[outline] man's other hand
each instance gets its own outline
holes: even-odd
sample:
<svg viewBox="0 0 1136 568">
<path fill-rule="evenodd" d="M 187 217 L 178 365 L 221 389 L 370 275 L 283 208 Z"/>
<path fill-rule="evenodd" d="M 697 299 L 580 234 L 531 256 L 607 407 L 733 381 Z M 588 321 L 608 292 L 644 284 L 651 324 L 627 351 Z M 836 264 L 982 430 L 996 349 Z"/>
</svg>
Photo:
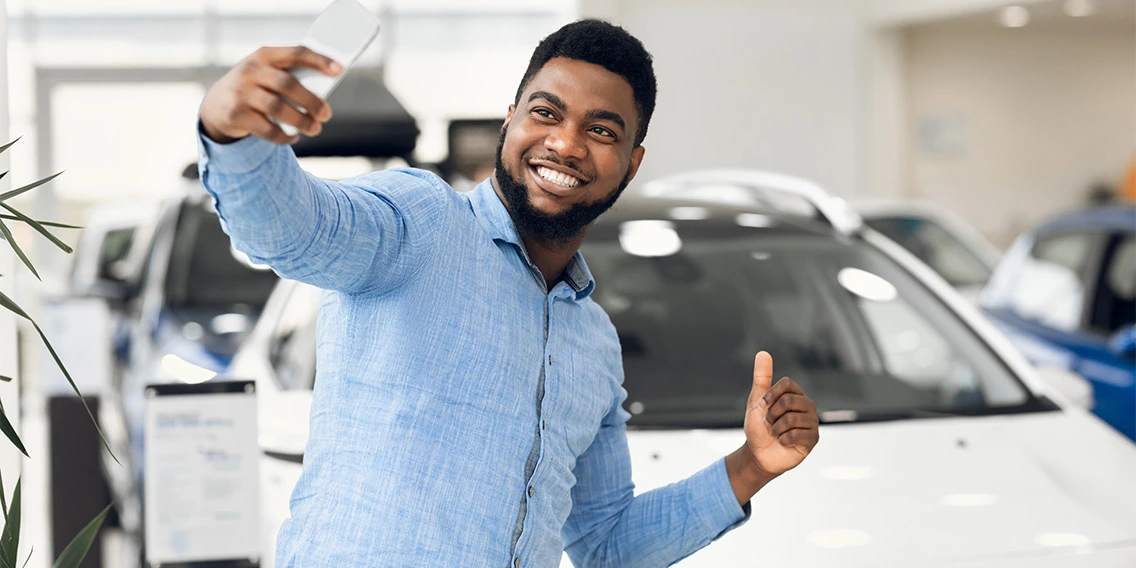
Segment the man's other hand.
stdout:
<svg viewBox="0 0 1136 568">
<path fill-rule="evenodd" d="M 306 89 L 287 71 L 292 68 L 308 67 L 333 77 L 342 71 L 341 66 L 329 58 L 301 46 L 288 47 L 262 47 L 235 66 L 210 88 L 203 101 L 200 111 L 200 119 L 206 135 L 215 142 L 230 143 L 252 134 L 277 144 L 294 143 L 299 137 L 290 137 L 268 118 L 294 126 L 301 132 L 309 136 L 319 135 L 322 126 L 331 116 L 331 110 L 327 103 Z M 307 114 L 297 111 L 286 99 L 307 110 Z"/>
<path fill-rule="evenodd" d="M 757 466 L 770 475 L 778 475 L 799 465 L 819 441 L 819 421 L 815 404 L 793 380 L 787 377 L 781 378 L 776 385 L 772 385 L 773 362 L 770 354 L 764 351 L 756 354 L 753 375 L 753 383 L 745 417 L 744 429 L 746 436 L 746 446 L 753 456 Z"/>
</svg>

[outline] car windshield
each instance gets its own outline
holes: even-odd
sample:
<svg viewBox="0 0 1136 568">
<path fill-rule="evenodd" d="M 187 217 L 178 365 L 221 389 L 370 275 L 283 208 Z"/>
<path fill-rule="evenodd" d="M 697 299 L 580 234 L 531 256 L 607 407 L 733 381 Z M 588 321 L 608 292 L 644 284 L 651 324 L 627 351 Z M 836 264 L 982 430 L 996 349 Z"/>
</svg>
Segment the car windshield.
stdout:
<svg viewBox="0 0 1136 568">
<path fill-rule="evenodd" d="M 866 421 L 942 415 L 1012 413 L 1053 407 L 1030 393 L 977 335 L 932 293 L 896 263 L 866 242 L 813 232 L 740 227 L 735 223 L 708 221 L 657 222 L 654 236 L 627 232 L 627 223 L 606 239 L 594 232 L 582 250 L 598 284 L 593 297 L 607 312 L 618 331 L 622 347 L 630 427 L 740 427 L 750 387 L 754 353 L 767 349 L 774 357 L 776 376 L 792 376 L 818 405 L 823 421 Z"/>
<path fill-rule="evenodd" d="M 166 279 L 166 307 L 169 311 L 163 313 L 164 321 L 182 330 L 186 338 L 199 343 L 210 352 L 227 359 L 232 357 L 241 341 L 257 320 L 273 288 L 279 279 L 270 269 L 254 267 L 231 248 L 229 237 L 223 232 L 216 214 L 202 204 L 184 203 L 178 219 Z"/>
<path fill-rule="evenodd" d="M 901 245 L 940 274 L 947 282 L 956 287 L 983 285 L 990 277 L 992 268 L 956 236 L 933 221 L 924 217 L 907 215 L 895 215 L 893 216 L 874 216 L 865 220 L 867 225 Z"/>
</svg>

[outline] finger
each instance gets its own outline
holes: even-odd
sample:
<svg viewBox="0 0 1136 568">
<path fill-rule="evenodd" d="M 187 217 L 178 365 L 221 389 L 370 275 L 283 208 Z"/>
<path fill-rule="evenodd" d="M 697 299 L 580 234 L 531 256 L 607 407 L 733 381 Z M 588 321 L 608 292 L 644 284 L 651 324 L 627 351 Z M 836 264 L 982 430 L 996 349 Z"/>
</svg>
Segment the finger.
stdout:
<svg viewBox="0 0 1136 568">
<path fill-rule="evenodd" d="M 280 95 L 294 102 L 314 117 L 320 120 L 325 121 L 331 117 L 331 110 L 325 101 L 309 91 L 291 74 L 277 69 L 269 69 L 257 76 L 257 83 L 262 87 L 273 93 Z"/>
<path fill-rule="evenodd" d="M 786 393 L 777 399 L 767 411 L 766 416 L 766 423 L 773 424 L 785 414 L 793 412 L 808 413 L 815 414 L 816 410 L 815 403 L 806 396 L 793 393 Z"/>
<path fill-rule="evenodd" d="M 250 113 L 256 116 L 251 118 L 248 130 L 257 136 L 276 144 L 291 144 L 299 140 L 298 136 L 291 137 L 286 134 L 275 124 L 268 120 L 268 118 L 258 113 Z"/>
<path fill-rule="evenodd" d="M 291 46 L 287 47 L 263 47 L 258 52 L 265 61 L 278 69 L 289 69 L 297 67 L 306 67 L 314 69 L 334 77 L 342 71 L 342 66 L 332 59 L 303 46 Z"/>
<path fill-rule="evenodd" d="M 807 451 L 811 451 L 819 441 L 819 429 L 792 429 L 780 435 L 778 438 L 779 443 L 784 446 L 794 446 L 802 448 Z"/>
<path fill-rule="evenodd" d="M 302 132 L 310 136 L 316 136 L 322 128 L 320 123 L 309 116 L 298 111 L 277 95 L 264 89 L 256 89 L 249 97 L 249 106 L 263 115 L 296 127 Z"/>
<path fill-rule="evenodd" d="M 788 412 L 775 421 L 770 429 L 771 433 L 774 437 L 778 437 L 787 432 L 794 429 L 808 429 L 818 427 L 819 422 L 816 416 L 803 412 Z"/>
<path fill-rule="evenodd" d="M 768 393 L 772 383 L 773 363 L 771 355 L 765 351 L 760 351 L 755 356 L 753 373 L 752 386 L 749 400 L 750 406 L 756 405 L 760 408 L 764 409 L 767 405 L 761 405 L 762 397 Z"/>
<path fill-rule="evenodd" d="M 791 379 L 787 377 L 782 377 L 764 396 L 764 407 L 768 407 L 775 403 L 778 398 L 787 393 L 791 393 L 800 395 L 804 395 L 803 390 Z"/>
</svg>

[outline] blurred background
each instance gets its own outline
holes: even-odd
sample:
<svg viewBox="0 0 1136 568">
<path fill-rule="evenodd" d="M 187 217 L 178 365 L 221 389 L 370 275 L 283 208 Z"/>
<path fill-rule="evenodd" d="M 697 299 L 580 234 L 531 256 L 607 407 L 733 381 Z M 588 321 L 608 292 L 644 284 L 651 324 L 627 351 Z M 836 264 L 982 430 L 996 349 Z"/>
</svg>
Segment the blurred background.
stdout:
<svg viewBox="0 0 1136 568">
<path fill-rule="evenodd" d="M 764 169 L 811 180 L 879 222 L 871 226 L 912 250 L 975 303 L 1000 256 L 1019 236 L 1062 214 L 1136 199 L 1136 2 L 1129 0 L 651 0 L 361 0 L 382 18 L 383 30 L 332 100 L 339 131 L 295 146 L 306 169 L 337 179 L 384 167 L 411 165 L 434 170 L 462 191 L 490 173 L 497 131 L 538 40 L 569 21 L 591 16 L 619 23 L 642 40 L 654 58 L 660 93 L 639 182 L 700 168 Z M 59 179 L 11 202 L 36 219 L 86 226 L 86 231 L 56 231 L 77 253 L 64 255 L 24 225 L 13 225 L 16 239 L 37 262 L 40 283 L 0 246 L 0 286 L 37 317 L 83 389 L 104 411 L 113 404 L 128 431 L 135 409 L 121 392 L 124 372 L 213 376 L 227 366 L 260 314 L 276 279 L 231 253 L 196 178 L 196 107 L 219 74 L 260 46 L 295 44 L 327 2 L 323 0 L 0 0 L 0 143 L 21 139 L 0 157 L 7 190 L 63 170 Z M 6 488 L 14 466 L 25 471 L 25 531 L 38 552 L 28 566 L 47 566 L 72 534 L 119 489 L 87 466 L 99 463 L 97 441 L 36 336 L 0 311 L 0 373 L 20 380 L 0 386 L 0 395 L 35 460 L 21 460 L 9 447 L 0 452 Z M 192 347 L 162 345 L 157 333 L 165 313 L 153 304 L 181 314 L 181 340 L 208 346 L 209 363 Z M 1099 334 L 1109 336 L 1135 320 L 1133 304 L 1115 303 L 1116 314 Z M 97 561 L 113 563 L 137 553 L 122 543 L 95 547 Z M 933 262 L 931 248 L 963 246 L 970 260 Z M 181 285 L 148 292 L 147 278 L 180 278 Z M 1136 217 L 1122 208 L 1117 234 L 1136 232 Z M 1107 249 L 1128 259 L 1131 237 L 1122 237 Z M 1118 279 L 1136 283 L 1136 267 L 1123 264 Z M 210 279 L 234 284 L 221 291 L 201 284 Z M 168 271 L 154 277 L 153 262 L 168 264 Z M 201 297 L 223 307 L 202 312 Z M 1055 329 L 1078 327 L 1073 321 L 1052 323 Z"/>
</svg>

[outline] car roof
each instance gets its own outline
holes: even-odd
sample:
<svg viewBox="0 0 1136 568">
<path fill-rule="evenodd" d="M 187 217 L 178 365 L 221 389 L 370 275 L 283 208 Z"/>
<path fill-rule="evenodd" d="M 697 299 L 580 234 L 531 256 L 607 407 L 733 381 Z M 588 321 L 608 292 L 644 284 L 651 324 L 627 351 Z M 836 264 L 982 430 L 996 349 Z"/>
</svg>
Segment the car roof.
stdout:
<svg viewBox="0 0 1136 568">
<path fill-rule="evenodd" d="M 615 238 L 621 224 L 629 221 L 650 220 L 662 220 L 674 222 L 680 226 L 748 226 L 738 222 L 740 215 L 758 215 L 761 221 L 761 228 L 781 233 L 838 237 L 839 233 L 828 223 L 819 219 L 750 207 L 746 207 L 695 200 L 644 196 L 637 194 L 626 194 L 621 196 L 614 206 L 598 218 L 595 225 L 589 232 L 589 238 Z"/>
<path fill-rule="evenodd" d="M 1071 229 L 1086 228 L 1136 231 L 1136 204 L 1126 204 L 1124 205 L 1113 205 L 1079 210 L 1061 215 L 1046 222 L 1036 229 L 1037 234 Z"/>
</svg>

